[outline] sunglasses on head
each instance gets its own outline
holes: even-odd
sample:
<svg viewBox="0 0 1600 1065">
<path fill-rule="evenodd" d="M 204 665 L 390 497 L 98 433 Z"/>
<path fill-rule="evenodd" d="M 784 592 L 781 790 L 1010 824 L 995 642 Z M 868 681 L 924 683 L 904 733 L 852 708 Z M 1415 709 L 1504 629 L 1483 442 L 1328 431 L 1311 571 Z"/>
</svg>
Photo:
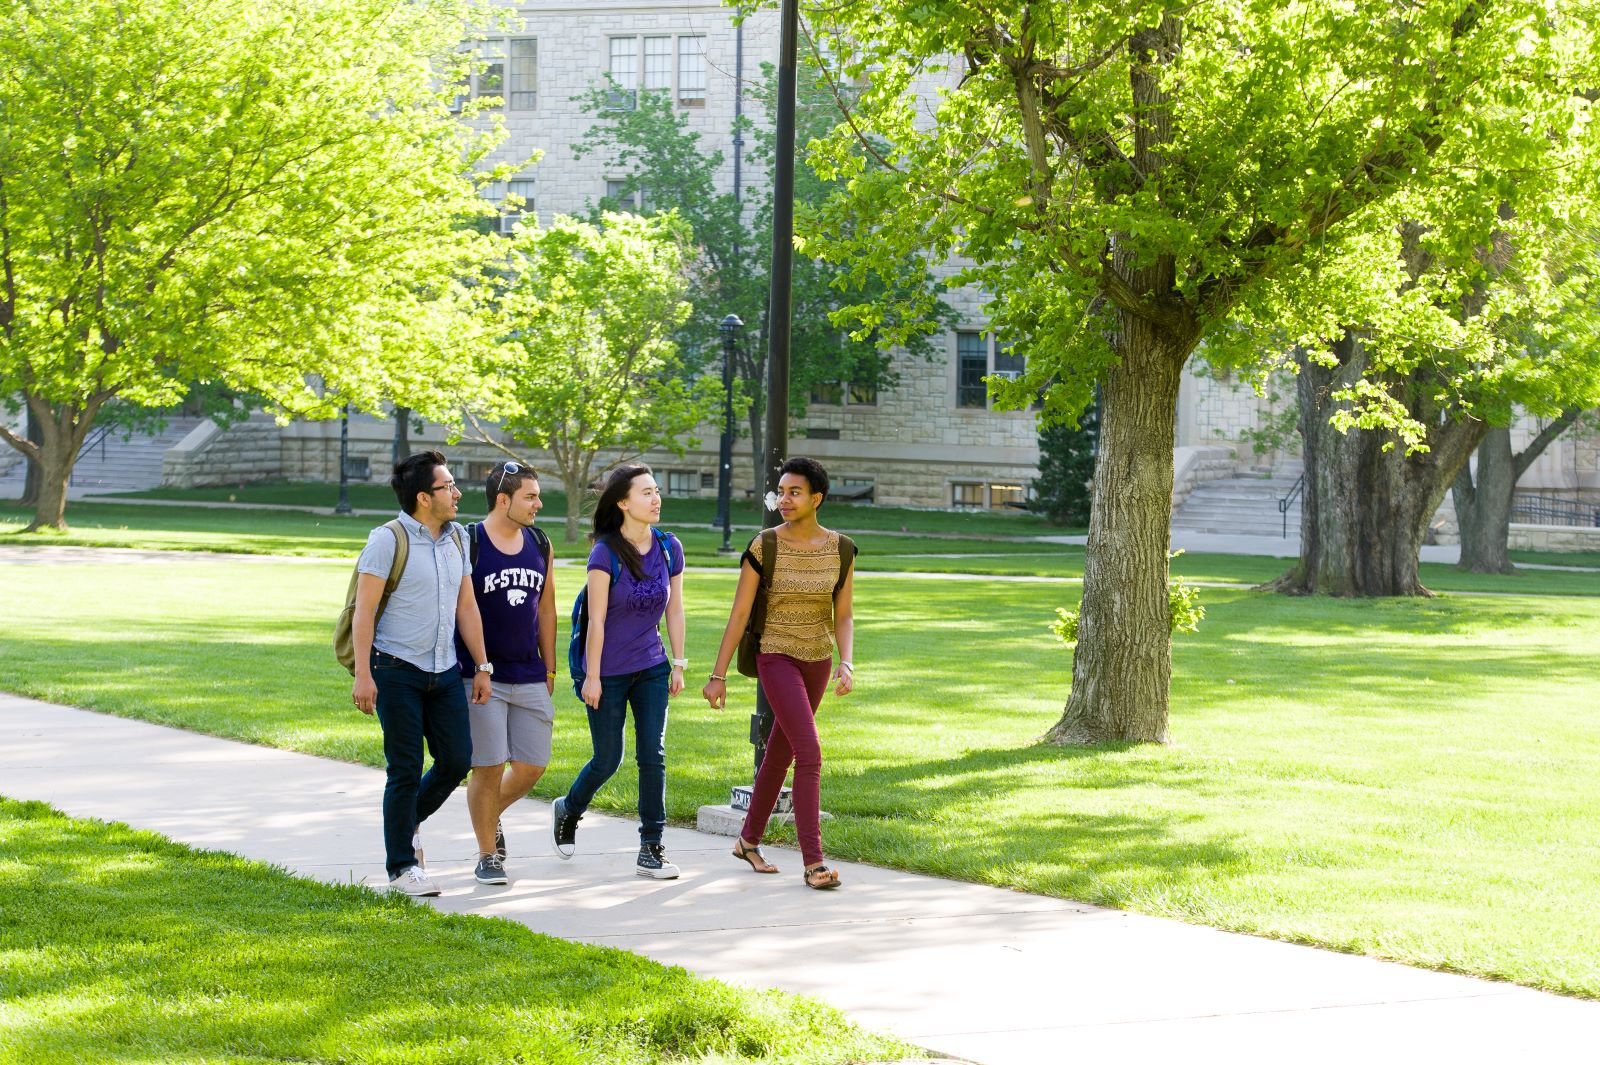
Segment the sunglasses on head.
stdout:
<svg viewBox="0 0 1600 1065">
<path fill-rule="evenodd" d="M 499 480 L 494 494 L 498 496 L 503 488 L 507 475 L 515 475 L 521 473 L 523 468 L 519 463 L 512 461 L 503 464 Z"/>
</svg>

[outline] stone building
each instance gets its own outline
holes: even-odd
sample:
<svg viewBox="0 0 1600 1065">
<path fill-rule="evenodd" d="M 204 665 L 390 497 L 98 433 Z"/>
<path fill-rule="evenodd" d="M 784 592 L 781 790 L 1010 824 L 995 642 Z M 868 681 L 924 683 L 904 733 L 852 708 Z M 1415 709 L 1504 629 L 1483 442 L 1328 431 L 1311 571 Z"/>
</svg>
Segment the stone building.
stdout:
<svg viewBox="0 0 1600 1065">
<path fill-rule="evenodd" d="M 517 6 L 521 27 L 498 32 L 476 45 L 485 65 L 468 86 L 470 96 L 499 96 L 509 136 L 494 161 L 518 161 L 542 152 L 541 160 L 486 191 L 490 198 L 522 206 L 501 212 L 506 229 L 525 211 L 547 223 L 556 213 L 584 214 L 624 178 L 596 154 L 577 159 L 572 148 L 594 121 L 576 97 L 615 81 L 615 106 L 629 107 L 638 92 L 666 92 L 708 148 L 724 151 L 721 187 L 732 188 L 736 69 L 742 64 L 746 85 L 777 52 L 776 14 L 760 10 L 736 28 L 728 7 L 696 0 L 586 0 L 582 4 L 557 2 Z M 807 414 L 791 430 L 791 451 L 820 457 L 844 486 L 885 505 L 1010 508 L 1022 504 L 1038 467 L 1034 414 L 990 410 L 982 377 L 1020 369 L 987 332 L 980 293 L 959 289 L 947 296 L 962 318 L 959 328 L 936 338 L 938 356 L 932 362 L 903 359 L 896 384 L 873 393 L 845 385 L 813 395 Z M 1177 433 L 1180 500 L 1196 481 L 1241 474 L 1298 473 L 1293 447 L 1261 450 L 1258 432 L 1292 399 L 1292 382 L 1263 397 L 1243 382 L 1205 373 L 1192 363 L 1181 392 Z M 259 419 L 227 434 L 199 434 L 168 456 L 167 480 L 177 484 L 216 483 L 241 463 L 253 474 L 331 480 L 337 476 L 338 423 L 292 425 L 280 430 Z M 1600 464 L 1594 443 L 1577 435 L 1557 442 L 1526 477 L 1524 487 L 1600 496 Z M 708 425 L 686 456 L 646 455 L 670 494 L 714 495 L 717 432 Z M 352 453 L 378 479 L 387 466 L 392 429 L 388 421 L 357 415 L 351 425 Z M 450 450 L 465 478 L 500 457 L 489 448 L 455 445 Z M 739 458 L 749 441 L 739 441 L 733 466 L 736 492 L 750 491 L 750 463 Z M 414 442 L 442 442 L 442 431 L 426 426 Z M 755 308 L 714 308 L 750 319 Z M 764 176 L 743 167 L 745 187 Z"/>
</svg>

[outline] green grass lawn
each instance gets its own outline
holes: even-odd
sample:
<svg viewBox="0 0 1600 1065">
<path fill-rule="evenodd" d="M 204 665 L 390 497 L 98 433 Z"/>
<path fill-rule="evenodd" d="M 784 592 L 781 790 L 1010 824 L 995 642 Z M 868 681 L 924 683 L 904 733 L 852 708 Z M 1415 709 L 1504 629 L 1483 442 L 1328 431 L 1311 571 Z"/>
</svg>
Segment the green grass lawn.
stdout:
<svg viewBox="0 0 1600 1065">
<path fill-rule="evenodd" d="M 838 856 L 1035 891 L 1600 997 L 1600 846 L 1592 823 L 1600 802 L 1600 717 L 1594 713 L 1594 633 L 1600 630 L 1600 596 L 1445 597 L 1410 602 L 1291 599 L 1239 588 L 1205 589 L 1202 631 L 1175 642 L 1171 746 L 1102 750 L 1043 749 L 1032 742 L 1057 718 L 1069 683 L 1070 655 L 1046 633 L 1054 607 L 1076 600 L 1073 585 L 921 580 L 882 575 L 858 582 L 858 694 L 823 704 L 825 843 Z M 349 679 L 334 665 L 327 642 L 348 574 L 348 562 L 227 562 L 186 561 L 13 566 L 0 587 L 0 615 L 29 620 L 0 634 L 0 684 L 30 695 L 379 766 L 379 731 L 349 706 Z M 682 822 L 749 774 L 750 682 L 735 681 L 730 711 L 712 712 L 688 692 L 675 703 L 669 737 L 669 813 Z M 688 577 L 691 677 L 703 677 L 723 623 L 733 575 L 709 572 Z M 539 793 L 560 794 L 589 752 L 582 714 L 568 687 L 559 688 L 555 759 Z M 634 789 L 623 772 L 599 796 L 601 807 L 629 809 Z"/>
<path fill-rule="evenodd" d="M 851 504 L 840 501 L 830 511 L 841 528 L 887 531 L 901 530 L 971 536 L 1015 536 L 1048 535 L 1082 531 L 1055 526 L 1039 515 L 1025 512 L 977 510 L 950 511 Z M 216 502 L 234 502 L 332 508 L 338 501 L 338 484 L 298 482 L 268 482 L 230 487 L 181 489 L 163 488 L 114 495 L 118 497 Z M 716 516 L 715 498 L 673 496 L 666 501 L 674 520 L 687 524 L 712 524 Z M 359 484 L 349 486 L 351 506 L 360 509 L 395 509 L 395 497 L 387 485 Z M 551 524 L 565 515 L 566 497 L 554 478 L 542 483 L 542 495 Z M 736 524 L 759 525 L 762 515 L 754 503 L 743 498 L 734 500 L 733 519 Z M 463 508 L 478 511 L 484 502 L 481 486 L 464 486 Z"/>
<path fill-rule="evenodd" d="M 28 515 L 0 504 L 0 545 L 53 544 L 352 558 L 377 520 L 371 517 L 339 517 L 304 513 L 77 502 L 70 513 L 71 529 L 65 536 L 20 533 Z M 861 570 L 1082 578 L 1084 555 L 1083 547 L 1024 541 L 919 537 L 888 532 L 867 532 L 857 536 Z M 1451 565 L 1422 565 L 1423 580 L 1433 590 L 1557 594 L 1600 595 L 1600 574 L 1525 570 L 1509 577 L 1459 573 Z M 1172 572 L 1197 581 L 1253 585 L 1271 580 L 1287 570 L 1288 560 L 1187 552 L 1174 560 Z M 735 567 L 738 559 L 718 554 L 722 536 L 714 530 L 675 524 L 675 510 L 664 524 L 681 535 L 690 565 Z M 562 545 L 560 523 L 553 521 L 546 526 L 558 540 L 558 558 L 576 559 L 587 555 L 587 545 Z M 754 529 L 736 531 L 733 543 L 741 548 Z M 840 516 L 856 513 L 840 508 Z"/>
<path fill-rule="evenodd" d="M 261 864 L 177 844 L 151 833 L 64 817 L 42 804 L 0 802 L 0 1060 L 20 1062 L 217 1062 L 462 1063 L 522 1061 L 564 1065 L 680 1061 L 847 1062 L 899 1058 L 912 1048 L 858 1030 L 833 1009 L 807 999 L 729 987 L 619 950 L 572 943 L 534 933 L 510 921 L 439 913 L 394 896 L 301 880 Z"/>
</svg>

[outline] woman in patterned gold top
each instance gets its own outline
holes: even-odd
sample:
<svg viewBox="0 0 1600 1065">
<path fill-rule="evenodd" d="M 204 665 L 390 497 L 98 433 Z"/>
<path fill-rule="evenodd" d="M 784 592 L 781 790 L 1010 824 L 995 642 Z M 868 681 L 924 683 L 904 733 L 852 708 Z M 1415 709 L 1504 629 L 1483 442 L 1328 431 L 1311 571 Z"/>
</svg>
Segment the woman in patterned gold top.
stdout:
<svg viewBox="0 0 1600 1065">
<path fill-rule="evenodd" d="M 848 538 L 818 525 L 816 513 L 828 494 L 828 477 L 821 464 L 810 458 L 791 458 L 781 467 L 777 508 L 786 521 L 754 539 L 745 553 L 730 618 L 704 695 L 714 709 L 726 704 L 726 671 L 747 626 L 765 567 L 773 567 L 768 583 L 766 616 L 756 661 L 759 680 L 774 713 L 773 729 L 755 783 L 751 805 L 733 853 L 759 873 L 778 873 L 758 847 L 790 766 L 794 766 L 793 801 L 806 885 L 819 889 L 835 888 L 841 883 L 837 872 L 824 864 L 820 833 L 820 786 L 821 752 L 814 716 L 832 675 L 835 695 L 849 695 L 853 686 L 853 631 L 852 598 L 854 545 Z M 835 669 L 831 660 L 836 642 L 841 660 Z"/>
</svg>

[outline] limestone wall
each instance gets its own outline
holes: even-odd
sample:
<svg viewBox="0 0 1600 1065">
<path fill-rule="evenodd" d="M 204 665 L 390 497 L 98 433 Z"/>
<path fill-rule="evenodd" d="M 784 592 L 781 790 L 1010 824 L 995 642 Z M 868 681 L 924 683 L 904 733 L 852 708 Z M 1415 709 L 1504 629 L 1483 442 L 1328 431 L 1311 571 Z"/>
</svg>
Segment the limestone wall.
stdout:
<svg viewBox="0 0 1600 1065">
<path fill-rule="evenodd" d="M 1507 545 L 1513 550 L 1547 551 L 1567 553 L 1574 552 L 1600 552 L 1600 528 L 1522 524 L 1511 524 Z"/>
<path fill-rule="evenodd" d="M 163 454 L 162 485 L 173 487 L 205 487 L 247 483 L 284 477 L 280 443 L 281 430 L 271 418 L 254 418 L 225 430 L 209 419 L 201 423 L 182 440 Z"/>
</svg>

